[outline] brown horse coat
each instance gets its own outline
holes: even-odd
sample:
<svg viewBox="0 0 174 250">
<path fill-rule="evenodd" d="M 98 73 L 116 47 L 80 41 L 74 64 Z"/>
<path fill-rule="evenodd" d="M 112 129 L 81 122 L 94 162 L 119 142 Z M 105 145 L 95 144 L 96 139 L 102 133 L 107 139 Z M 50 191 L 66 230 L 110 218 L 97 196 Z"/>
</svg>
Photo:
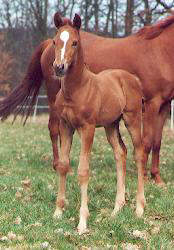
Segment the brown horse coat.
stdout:
<svg viewBox="0 0 174 250">
<path fill-rule="evenodd" d="M 63 25 L 63 21 L 57 13 L 55 16 L 55 23 L 58 29 L 57 34 L 53 41 L 55 53 L 55 59 L 53 65 L 55 71 L 55 75 L 61 79 L 61 88 L 57 95 L 55 103 L 56 110 L 60 123 L 59 127 L 61 144 L 60 151 L 60 158 L 56 168 L 59 173 L 59 188 L 54 217 L 61 217 L 63 210 L 65 201 L 66 175 L 70 168 L 70 153 L 73 135 L 75 128 L 79 132 L 81 139 L 81 150 L 79 160 L 78 173 L 78 177 L 81 190 L 81 196 L 80 219 L 78 229 L 80 234 L 86 232 L 87 228 L 87 217 L 89 216 L 87 191 L 89 178 L 89 159 L 96 125 L 105 127 L 105 129 L 108 141 L 112 147 L 117 164 L 117 192 L 113 214 L 114 216 L 122 207 L 125 203 L 125 185 L 126 163 L 126 148 L 121 138 L 119 131 L 119 122 L 122 117 L 133 141 L 136 165 L 138 170 L 138 183 L 136 212 L 139 217 L 143 214 L 145 202 L 144 191 L 144 182 L 143 171 L 145 154 L 143 149 L 141 133 L 142 113 L 142 92 L 140 87 L 140 83 L 137 77 L 123 70 L 105 70 L 98 74 L 95 74 L 89 71 L 84 64 L 83 50 L 81 46 L 80 36 L 78 31 L 81 21 L 80 17 L 76 14 L 72 25 L 69 19 L 68 25 Z"/>
<path fill-rule="evenodd" d="M 158 23 L 148 27 L 145 27 L 135 34 L 126 38 L 117 39 L 105 38 L 81 31 L 82 46 L 85 52 L 85 61 L 89 66 L 90 70 L 96 73 L 109 68 L 115 69 L 117 68 L 126 70 L 137 75 L 142 83 L 143 94 L 146 100 L 145 104 L 144 125 L 144 145 L 148 154 L 152 148 L 152 165 L 151 174 L 155 179 L 156 183 L 161 184 L 163 183 L 160 177 L 159 170 L 159 152 L 161 143 L 162 131 L 165 120 L 170 106 L 170 102 L 174 94 L 174 77 L 173 73 L 174 53 L 173 41 L 174 27 L 174 14 Z M 34 53 L 25 76 L 21 84 L 6 98 L 0 104 L 0 116 L 3 120 L 12 112 L 20 113 L 18 106 L 22 104 L 25 108 L 25 103 L 29 101 L 32 105 L 38 92 L 44 78 L 50 107 L 50 114 L 49 127 L 53 148 L 54 162 L 54 166 L 56 166 L 58 159 L 57 145 L 58 123 L 54 108 L 55 97 L 60 88 L 60 82 L 54 76 L 52 65 L 54 58 L 54 50 L 51 38 L 38 46 Z M 34 97 L 29 100 L 29 96 Z M 65 18 L 64 23 L 68 22 Z"/>
</svg>

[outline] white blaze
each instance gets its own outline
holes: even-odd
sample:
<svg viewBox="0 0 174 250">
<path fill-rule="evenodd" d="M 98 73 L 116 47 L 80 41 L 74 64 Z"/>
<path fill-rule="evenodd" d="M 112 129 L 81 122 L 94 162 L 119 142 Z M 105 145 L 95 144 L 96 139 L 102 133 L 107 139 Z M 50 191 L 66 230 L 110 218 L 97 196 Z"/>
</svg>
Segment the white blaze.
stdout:
<svg viewBox="0 0 174 250">
<path fill-rule="evenodd" d="M 61 62 L 64 58 L 65 51 L 67 40 L 68 42 L 69 36 L 69 32 L 65 31 L 64 31 L 60 34 L 60 38 L 64 43 L 63 48 L 61 50 Z"/>
</svg>

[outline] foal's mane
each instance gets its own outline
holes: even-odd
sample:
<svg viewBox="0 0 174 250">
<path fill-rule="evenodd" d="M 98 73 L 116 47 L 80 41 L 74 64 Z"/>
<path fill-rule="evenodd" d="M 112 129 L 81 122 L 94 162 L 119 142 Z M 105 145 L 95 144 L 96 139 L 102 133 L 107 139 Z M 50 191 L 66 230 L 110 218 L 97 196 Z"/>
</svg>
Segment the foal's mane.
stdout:
<svg viewBox="0 0 174 250">
<path fill-rule="evenodd" d="M 174 14 L 170 16 L 169 16 L 166 18 L 160 21 L 156 24 L 148 26 L 146 26 L 139 30 L 136 34 L 137 36 L 141 36 L 145 39 L 152 39 L 158 37 L 163 31 L 163 30 L 169 26 L 174 23 Z"/>
<path fill-rule="evenodd" d="M 73 26 L 73 24 L 71 20 L 67 18 L 63 17 L 65 18 L 62 18 L 63 23 L 62 26 L 67 25 Z"/>
</svg>

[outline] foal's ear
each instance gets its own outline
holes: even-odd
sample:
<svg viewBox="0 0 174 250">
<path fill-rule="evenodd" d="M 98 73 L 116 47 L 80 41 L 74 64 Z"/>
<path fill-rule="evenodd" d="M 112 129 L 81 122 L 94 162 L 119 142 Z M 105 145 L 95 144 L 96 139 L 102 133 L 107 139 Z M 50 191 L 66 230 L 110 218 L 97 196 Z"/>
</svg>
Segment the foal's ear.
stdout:
<svg viewBox="0 0 174 250">
<path fill-rule="evenodd" d="M 56 12 L 54 16 L 54 23 L 56 27 L 56 28 L 60 28 L 63 24 L 63 21 L 61 15 L 58 13 L 60 12 Z"/>
<path fill-rule="evenodd" d="M 79 15 L 77 14 L 75 14 L 75 16 L 73 20 L 73 25 L 78 31 L 80 29 L 81 25 L 81 19 Z"/>
</svg>

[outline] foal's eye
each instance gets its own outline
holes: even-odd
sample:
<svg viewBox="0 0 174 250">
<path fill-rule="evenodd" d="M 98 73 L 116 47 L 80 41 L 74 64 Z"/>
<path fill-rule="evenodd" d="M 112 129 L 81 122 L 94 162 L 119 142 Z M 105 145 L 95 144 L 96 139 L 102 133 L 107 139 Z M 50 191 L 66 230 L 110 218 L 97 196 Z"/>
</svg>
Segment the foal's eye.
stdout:
<svg viewBox="0 0 174 250">
<path fill-rule="evenodd" d="M 77 45 L 77 41 L 73 41 L 72 46 L 72 47 L 76 47 Z"/>
<path fill-rule="evenodd" d="M 55 47 L 55 40 L 53 40 L 53 44 Z"/>
</svg>

